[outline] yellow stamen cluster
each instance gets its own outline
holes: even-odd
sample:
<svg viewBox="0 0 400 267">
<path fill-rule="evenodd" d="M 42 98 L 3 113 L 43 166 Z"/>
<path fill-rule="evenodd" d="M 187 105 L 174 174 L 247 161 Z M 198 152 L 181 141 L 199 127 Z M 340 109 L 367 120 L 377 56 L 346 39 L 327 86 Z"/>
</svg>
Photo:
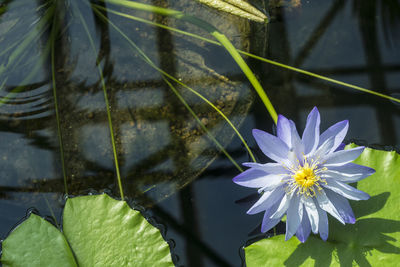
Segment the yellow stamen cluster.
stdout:
<svg viewBox="0 0 400 267">
<path fill-rule="evenodd" d="M 318 180 L 319 177 L 315 175 L 314 170 L 308 166 L 303 166 L 305 167 L 302 167 L 292 176 L 295 180 L 301 187 L 309 188 L 313 186 Z"/>
<path fill-rule="evenodd" d="M 327 183 L 323 178 L 322 180 L 318 174 L 326 168 L 320 169 L 317 168 L 319 162 L 312 161 L 311 166 L 308 162 L 306 158 L 305 158 L 302 166 L 299 164 L 297 168 L 293 168 L 292 171 L 293 175 L 290 177 L 294 178 L 288 182 L 289 186 L 289 193 L 297 190 L 297 194 L 303 194 L 307 196 L 314 197 L 316 193 L 316 190 L 322 190 L 321 185 L 320 187 L 320 182 Z"/>
</svg>

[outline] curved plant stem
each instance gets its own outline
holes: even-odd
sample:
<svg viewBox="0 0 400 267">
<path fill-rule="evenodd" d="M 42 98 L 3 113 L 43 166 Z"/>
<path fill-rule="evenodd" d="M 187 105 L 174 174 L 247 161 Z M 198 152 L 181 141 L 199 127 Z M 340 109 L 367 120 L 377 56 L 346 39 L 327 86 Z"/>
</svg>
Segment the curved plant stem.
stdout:
<svg viewBox="0 0 400 267">
<path fill-rule="evenodd" d="M 239 165 L 230 155 L 215 138 L 208 130 L 195 113 L 190 107 L 182 96 L 174 86 L 169 82 L 167 78 L 163 76 L 163 79 L 182 103 L 195 119 L 201 127 L 202 128 L 204 132 L 206 132 L 208 136 L 215 144 L 225 155 L 240 172 L 243 172 L 243 170 Z"/>
<path fill-rule="evenodd" d="M 277 114 L 273 106 L 265 92 L 260 84 L 254 74 L 232 44 L 225 35 L 220 32 L 212 25 L 207 22 L 202 20 L 198 18 L 184 13 L 179 11 L 148 5 L 131 1 L 121 0 L 101 0 L 107 3 L 118 5 L 133 9 L 160 14 L 160 15 L 167 16 L 186 21 L 201 28 L 206 31 L 217 39 L 221 44 L 229 53 L 236 62 L 251 83 L 264 104 L 270 114 L 272 118 L 275 123 L 277 122 Z"/>
<path fill-rule="evenodd" d="M 354 89 L 360 91 L 378 96 L 395 102 L 400 103 L 400 99 L 380 93 L 378 92 L 363 88 L 359 86 L 354 85 L 327 77 L 308 71 L 304 70 L 295 67 L 289 66 L 272 60 L 266 59 L 243 51 L 239 51 L 243 54 L 265 62 L 273 65 L 287 69 L 306 75 L 323 80 L 329 82 Z"/>
<path fill-rule="evenodd" d="M 259 56 L 237 49 L 236 50 L 240 53 L 247 56 L 269 64 L 300 73 L 306 75 L 319 79 L 342 86 L 354 89 L 360 91 L 378 96 L 383 98 L 389 100 L 400 103 L 400 99 L 380 93 L 348 83 L 344 82 L 315 73 L 298 68 L 281 63 L 268 59 Z M 221 43 L 198 35 L 171 27 L 148 20 L 130 15 L 110 9 L 107 9 L 108 12 L 131 19 L 137 21 L 169 30 L 174 32 L 194 38 L 216 45 L 221 46 Z M 103 7 L 95 5 L 96 7 L 104 9 Z"/>
<path fill-rule="evenodd" d="M 55 65 L 55 46 L 56 36 L 58 32 L 58 25 L 56 21 L 56 16 L 54 16 L 51 33 L 50 37 L 51 47 L 51 63 L 52 83 L 53 91 L 54 105 L 57 127 L 57 133 L 60 151 L 60 156 L 63 176 L 65 193 L 67 196 L 68 194 L 67 179 L 65 166 L 64 153 L 62 136 L 60 123 L 60 119 L 58 105 L 58 101 L 56 88 Z"/>
<path fill-rule="evenodd" d="M 113 152 L 115 167 L 117 178 L 118 185 L 120 193 L 121 198 L 123 201 L 124 197 L 124 196 L 120 173 L 118 160 L 116 147 L 113 129 L 110 108 L 108 98 L 107 90 L 106 88 L 102 70 L 99 63 L 97 66 L 101 81 L 106 108 L 111 140 Z M 75 10 L 76 10 L 84 28 L 86 32 L 91 46 L 95 55 L 97 54 L 95 45 L 88 28 L 86 23 L 79 9 L 75 6 Z"/>
<path fill-rule="evenodd" d="M 10 70 L 11 66 L 16 66 L 24 59 L 22 55 L 30 44 L 35 43 L 45 32 L 48 26 L 48 22 L 54 14 L 54 8 L 50 6 L 46 11 L 44 16 L 39 21 L 35 31 L 30 31 L 26 36 L 23 41 L 18 44 L 14 43 L 11 47 L 13 48 L 16 46 L 15 50 L 12 51 L 9 57 L 7 65 L 5 68 L 0 68 L 0 75 L 6 70 Z M 35 64 L 33 68 L 25 78 L 21 81 L 19 86 L 16 87 L 5 95 L 5 96 L 0 98 L 0 107 L 5 104 L 17 93 L 24 89 L 24 84 L 28 83 L 33 77 L 37 75 L 42 66 L 40 62 L 45 62 L 50 52 L 50 41 L 47 41 L 42 53 L 43 56 L 40 61 Z M 0 52 L 0 56 L 6 52 L 4 51 Z M 8 51 L 9 47 L 4 50 Z"/>
<path fill-rule="evenodd" d="M 167 77 L 185 88 L 200 98 L 218 112 L 234 131 L 241 141 L 245 147 L 253 161 L 256 162 L 256 160 L 251 150 L 242 136 L 233 124 L 220 109 L 218 109 L 215 105 L 202 95 L 195 90 L 180 81 L 171 75 L 156 66 L 134 42 L 112 22 L 108 20 L 107 22 L 123 37 L 127 40 L 130 45 L 141 55 L 142 59 L 146 62 L 153 68 L 159 72 L 164 76 Z M 98 8 L 94 7 L 94 11 L 104 20 L 107 19 L 96 9 Z M 212 139 L 215 140 L 218 147 L 221 147 L 215 139 L 215 138 Z M 222 152 L 227 155 L 227 152 Z M 227 158 L 231 158 L 230 156 Z"/>
<path fill-rule="evenodd" d="M 10 68 L 10 66 L 19 64 L 17 63 L 23 60 L 21 55 L 26 51 L 27 47 L 33 43 L 43 35 L 48 27 L 48 23 L 54 14 L 54 7 L 51 5 L 37 23 L 35 29 L 28 32 L 20 43 L 16 42 L 9 46 L 4 48 L 0 53 L 0 57 L 16 46 L 16 47 L 10 54 L 8 58 L 6 67 L 3 69 L 5 70 Z M 0 68 L 0 74 L 3 72 Z"/>
<path fill-rule="evenodd" d="M 16 94 L 22 91 L 27 83 L 29 83 L 37 74 L 43 66 L 42 63 L 46 61 L 50 52 L 50 48 L 51 44 L 48 40 L 45 46 L 42 51 L 43 57 L 37 62 L 33 68 L 29 73 L 20 83 L 20 84 L 9 92 L 8 92 L 6 96 L 0 98 L 0 107 L 5 104 L 9 102 L 9 100 L 13 98 L 15 94 Z"/>
</svg>

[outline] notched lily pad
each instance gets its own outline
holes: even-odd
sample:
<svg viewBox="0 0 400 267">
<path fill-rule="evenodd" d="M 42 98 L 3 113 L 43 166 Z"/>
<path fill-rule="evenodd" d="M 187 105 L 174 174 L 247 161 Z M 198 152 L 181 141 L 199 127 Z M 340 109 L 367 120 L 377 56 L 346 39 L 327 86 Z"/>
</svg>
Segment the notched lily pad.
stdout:
<svg viewBox="0 0 400 267">
<path fill-rule="evenodd" d="M 359 182 L 357 188 L 370 194 L 371 198 L 366 201 L 352 201 L 351 204 L 357 218 L 355 225 L 342 225 L 335 220 L 329 220 L 329 240 L 325 242 L 316 236 L 312 236 L 303 244 L 296 239 L 284 241 L 284 235 L 279 235 L 253 243 L 245 248 L 246 261 L 247 267 L 258 266 L 349 266 L 355 264 L 362 266 L 377 266 L 384 262 L 388 266 L 396 266 L 400 258 L 400 208 L 398 204 L 400 200 L 400 155 L 393 151 L 389 152 L 366 148 L 355 163 L 371 167 L 377 171 L 374 175 Z M 353 144 L 347 147 L 356 147 Z"/>
<path fill-rule="evenodd" d="M 72 252 L 63 234 L 54 226 L 39 216 L 31 213 L 29 217 L 14 230 L 10 234 L 2 243 L 2 254 L 1 261 L 4 267 L 5 266 L 77 266 Z"/>
<path fill-rule="evenodd" d="M 4 266 L 142 266 L 174 266 L 170 253 L 168 244 L 164 241 L 159 229 L 153 226 L 137 211 L 131 209 L 126 202 L 113 199 L 104 193 L 103 195 L 82 196 L 68 199 L 63 214 L 63 234 L 55 227 L 37 215 L 32 214 L 11 233 L 2 244 L 2 256 L 1 261 Z"/>
<path fill-rule="evenodd" d="M 144 217 L 137 211 L 131 209 L 125 201 L 119 201 L 111 198 L 105 194 L 100 195 L 86 196 L 72 198 L 68 200 L 64 209 L 63 226 L 64 233 L 71 245 L 76 256 L 79 266 L 173 266 L 168 244 L 163 239 L 159 230 L 148 223 Z"/>
</svg>

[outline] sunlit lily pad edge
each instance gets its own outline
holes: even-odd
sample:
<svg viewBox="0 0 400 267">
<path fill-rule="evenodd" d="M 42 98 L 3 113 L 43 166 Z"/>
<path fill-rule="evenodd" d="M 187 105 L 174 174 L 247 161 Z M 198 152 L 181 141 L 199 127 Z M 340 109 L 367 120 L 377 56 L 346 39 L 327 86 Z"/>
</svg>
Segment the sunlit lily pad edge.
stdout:
<svg viewBox="0 0 400 267">
<path fill-rule="evenodd" d="M 153 226 L 143 217 L 139 211 L 132 210 L 125 201 L 116 200 L 105 194 L 100 195 L 82 196 L 67 199 L 63 215 L 63 233 L 50 223 L 38 215 L 32 214 L 12 231 L 2 244 L 2 256 L 1 261 L 4 266 L 90 266 L 98 265 L 107 266 L 113 265 L 118 266 L 174 266 L 170 252 L 169 244 L 164 241 L 159 229 Z M 47 255 L 56 255 L 51 258 Z"/>
<path fill-rule="evenodd" d="M 329 223 L 329 238 L 325 243 L 317 236 L 313 235 L 303 244 L 297 240 L 284 241 L 284 235 L 279 235 L 258 241 L 244 248 L 247 267 L 256 266 L 321 266 L 349 266 L 356 264 L 363 266 L 376 265 L 383 261 L 389 266 L 395 266 L 400 258 L 400 208 L 398 204 L 400 200 L 400 155 L 394 151 L 383 151 L 370 148 L 366 148 L 359 158 L 353 162 L 370 167 L 377 171 L 374 175 L 359 182 L 355 187 L 371 195 L 371 199 L 364 201 L 350 201 L 357 219 L 355 225 L 343 225 L 330 218 Z M 346 148 L 357 147 L 353 143 Z"/>
</svg>

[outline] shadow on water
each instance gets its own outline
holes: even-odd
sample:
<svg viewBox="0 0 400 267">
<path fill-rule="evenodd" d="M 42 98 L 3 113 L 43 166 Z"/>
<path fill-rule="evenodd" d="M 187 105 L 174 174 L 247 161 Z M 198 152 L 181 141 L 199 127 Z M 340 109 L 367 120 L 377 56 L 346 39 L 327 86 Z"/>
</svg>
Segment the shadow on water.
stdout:
<svg viewBox="0 0 400 267">
<path fill-rule="evenodd" d="M 330 266 L 332 261 L 338 263 L 342 266 L 352 266 L 356 263 L 359 266 L 372 266 L 368 261 L 366 257 L 370 253 L 379 251 L 380 253 L 395 254 L 400 254 L 400 248 L 395 239 L 385 234 L 390 233 L 400 232 L 400 221 L 377 218 L 358 219 L 354 225 L 342 225 L 333 220 L 329 220 L 331 232 L 327 242 L 323 241 L 317 237 L 312 236 L 308 241 L 297 246 L 294 252 L 284 262 L 285 266 L 299 266 L 304 263 L 307 258 L 311 258 L 315 260 L 315 266 Z M 391 194 L 386 192 L 357 204 L 357 217 L 372 214 L 382 208 Z"/>
<path fill-rule="evenodd" d="M 12 59 L 1 63 L 7 67 L 1 70 L 3 85 L 2 128 L 5 132 L 22 133 L 33 149 L 40 149 L 52 154 L 53 162 L 45 162 L 60 169 L 59 155 L 61 147 L 57 147 L 57 134 L 61 135 L 68 193 L 79 194 L 91 188 L 98 190 L 111 187 L 117 195 L 113 157 L 107 125 L 107 118 L 102 91 L 103 82 L 108 93 L 118 157 L 123 178 L 124 189 L 131 197 L 142 198 L 143 205 L 150 206 L 174 193 L 198 176 L 215 158 L 218 152 L 188 112 L 162 80 L 160 74 L 145 63 L 114 28 L 104 21 L 110 19 L 133 41 L 139 43 L 149 57 L 158 62 L 160 67 L 201 93 L 226 114 L 233 116 L 233 122 L 238 126 L 251 103 L 252 95 L 245 84 L 235 77 L 230 81 L 223 72 L 238 71 L 235 67 L 217 72 L 203 59 L 208 55 L 222 52 L 221 48 L 204 46 L 189 38 L 174 39 L 168 31 L 120 18 L 101 10 L 102 20 L 86 1 L 41 1 L 34 10 L 35 2 L 25 6 L 20 2 L 10 1 L 2 3 L 2 12 L 8 9 L 4 20 L 16 21 L 15 25 L 2 24 L 5 33 L 18 35 L 19 39 L 0 39 L 11 51 L 2 55 Z M 201 120 L 223 145 L 229 143 L 234 134 L 225 123 L 208 105 L 181 89 L 181 93 L 187 100 Z M 65 192 L 64 180 L 58 175 L 48 174 L 38 179 L 32 179 L 14 187 L 9 185 L 2 188 L 15 192 Z M 239 47 L 247 40 L 239 35 L 247 35 L 248 23 L 237 24 L 226 31 L 237 34 L 236 43 Z M 51 88 L 53 81 L 56 88 L 60 118 L 59 134 L 56 125 Z M 174 27 L 178 23 L 153 14 L 145 14 L 147 19 Z M 197 10 L 201 6 L 196 3 L 182 3 L 171 7 Z M 169 6 L 164 1 L 148 1 L 149 4 Z M 55 56 L 53 62 L 48 47 L 55 45 Z M 94 39 L 96 51 L 92 51 L 89 38 Z M 39 136 L 36 131 L 49 131 L 47 136 Z M 30 34 L 23 31 L 27 28 L 39 29 Z M 19 14 L 28 15 L 34 19 L 26 21 Z M 79 13 L 84 14 L 85 23 L 79 21 Z M 31 118 L 35 115 L 40 116 L 40 122 Z M 96 6 L 105 6 L 102 1 L 96 2 Z M 51 39 L 52 31 L 56 31 L 56 38 Z M 101 67 L 101 78 L 95 66 Z M 87 24 L 89 32 L 85 32 L 83 24 Z M 29 60 L 32 54 L 36 55 L 36 60 Z M 218 20 L 217 14 L 210 14 L 214 19 Z M 37 88 L 43 89 L 38 93 L 32 91 Z M 37 46 L 46 46 L 41 52 Z M 31 54 L 28 50 L 39 50 Z M 51 74 L 54 68 L 54 82 Z M 48 164 L 44 169 L 52 168 Z"/>
<path fill-rule="evenodd" d="M 169 237 L 175 239 L 181 264 L 189 266 L 240 266 L 237 249 L 259 225 L 261 218 L 245 215 L 246 205 L 234 205 L 235 201 L 254 192 L 232 185 L 231 179 L 238 171 L 223 157 L 216 158 L 219 152 L 162 80 L 160 74 L 147 65 L 119 34 L 83 1 L 74 1 L 84 18 L 95 44 L 96 52 L 92 50 L 89 40 L 71 1 L 9 1 L 0 2 L 0 45 L 6 49 L 0 52 L 0 94 L 2 98 L 0 110 L 0 189 L 1 233 L 5 234 L 30 206 L 47 211 L 42 195 L 47 197 L 58 215 L 62 205 L 58 200 L 65 192 L 62 174 L 53 99 L 51 69 L 54 67 L 68 190 L 72 194 L 82 194 L 90 190 L 111 189 L 114 195 L 118 194 L 102 87 L 103 80 L 108 92 L 118 156 L 126 195 L 139 201 L 145 206 L 153 206 L 152 212 L 167 225 Z M 282 1 L 270 1 L 268 10 L 273 19 L 268 26 L 260 26 L 204 7 L 193 1 L 149 1 L 144 2 L 184 11 L 199 16 L 217 26 L 239 47 L 262 56 L 391 95 L 399 92 L 399 2 L 390 0 L 374 1 L 301 1 L 302 5 L 295 8 L 279 5 Z M 107 11 L 100 12 L 115 24 L 159 66 L 200 92 L 232 118 L 235 125 L 243 124 L 241 132 L 252 147 L 256 147 L 250 133 L 253 127 L 271 132 L 272 123 L 263 105 L 257 99 L 250 110 L 253 100 L 252 92 L 243 76 L 223 49 L 160 29 L 121 18 Z M 278 112 L 294 120 L 300 128 L 304 126 L 305 116 L 314 105 L 319 107 L 323 119 L 322 128 L 344 119 L 351 119 L 348 138 L 365 139 L 370 144 L 398 145 L 400 141 L 400 108 L 388 101 L 258 62 L 253 65 Z M 400 231 L 399 222 L 370 218 L 359 220 L 355 225 L 343 227 L 333 222 L 334 227 L 349 234 L 355 241 L 351 248 L 345 245 L 346 237 L 340 236 L 334 246 L 328 247 L 320 254 L 310 249 L 315 239 L 299 246 L 285 264 L 290 265 L 301 264 L 307 252 L 323 266 L 334 250 L 340 263 L 349 264 L 354 261 L 368 267 L 364 255 L 373 249 L 388 253 L 400 253 L 385 234 Z M 232 139 L 233 133 L 210 108 L 187 91 L 181 90 L 182 94 L 203 122 L 238 162 L 250 161 L 238 139 Z M 384 192 L 354 209 L 358 216 L 369 214 L 383 206 L 390 195 Z M 138 14 L 150 20 L 203 35 L 199 29 L 152 14 Z M 52 29 L 56 26 L 54 66 L 48 48 Z M 362 235 L 367 230 L 377 243 L 368 244 Z M 137 13 L 107 5 L 108 10 L 119 10 L 133 15 Z M 253 1 L 259 7 L 265 7 L 265 1 Z M 104 80 L 99 77 L 97 65 L 101 70 Z M 104 5 L 102 1 L 92 1 L 97 5 Z"/>
</svg>

